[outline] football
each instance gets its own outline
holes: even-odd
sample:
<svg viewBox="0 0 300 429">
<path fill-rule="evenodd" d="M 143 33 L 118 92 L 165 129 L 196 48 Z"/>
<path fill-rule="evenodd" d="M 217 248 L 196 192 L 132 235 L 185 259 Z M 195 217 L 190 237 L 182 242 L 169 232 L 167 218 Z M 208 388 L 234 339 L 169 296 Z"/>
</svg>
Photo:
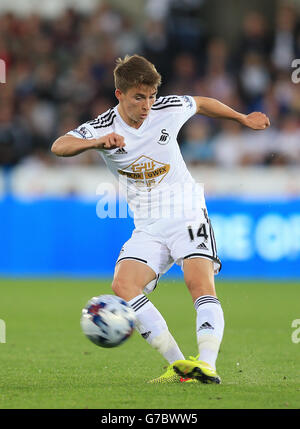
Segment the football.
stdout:
<svg viewBox="0 0 300 429">
<path fill-rule="evenodd" d="M 118 346 L 124 343 L 133 333 L 135 325 L 135 312 L 126 301 L 115 295 L 101 295 L 90 299 L 84 308 L 83 307 L 80 323 L 83 332 L 88 339 L 98 346 L 106 348 L 110 348 Z"/>
</svg>

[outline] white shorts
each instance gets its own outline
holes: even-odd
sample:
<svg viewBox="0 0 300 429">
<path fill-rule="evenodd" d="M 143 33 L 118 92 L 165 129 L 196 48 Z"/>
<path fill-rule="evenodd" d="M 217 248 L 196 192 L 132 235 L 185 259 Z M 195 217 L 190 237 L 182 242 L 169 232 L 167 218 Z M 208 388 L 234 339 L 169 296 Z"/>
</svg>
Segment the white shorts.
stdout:
<svg viewBox="0 0 300 429">
<path fill-rule="evenodd" d="M 205 207 L 196 213 L 182 219 L 159 219 L 152 222 L 143 227 L 134 229 L 131 237 L 122 247 L 116 263 L 128 259 L 136 260 L 148 265 L 156 273 L 156 279 L 149 283 L 144 290 L 145 294 L 151 292 L 156 286 L 161 275 L 167 272 L 175 262 L 183 268 L 183 262 L 185 259 L 198 257 L 213 260 L 215 275 L 221 270 L 221 262 L 217 255 L 217 251 L 213 229 Z"/>
</svg>

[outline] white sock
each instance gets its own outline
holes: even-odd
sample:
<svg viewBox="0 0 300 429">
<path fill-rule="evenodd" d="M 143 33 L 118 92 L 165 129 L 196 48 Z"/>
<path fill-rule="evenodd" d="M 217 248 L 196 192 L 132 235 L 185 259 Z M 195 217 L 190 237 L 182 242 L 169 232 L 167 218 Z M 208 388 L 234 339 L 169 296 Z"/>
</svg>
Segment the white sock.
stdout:
<svg viewBox="0 0 300 429">
<path fill-rule="evenodd" d="M 196 323 L 197 339 L 199 354 L 199 359 L 209 364 L 215 369 L 219 350 L 223 335 L 224 329 L 224 320 L 223 311 L 220 302 L 216 297 L 209 295 L 203 295 L 195 300 L 194 304 L 197 314 Z"/>
<path fill-rule="evenodd" d="M 144 294 L 140 294 L 128 302 L 135 311 L 137 319 L 136 329 L 151 346 L 158 350 L 169 363 L 170 364 L 177 360 L 182 360 L 184 357 L 177 344 L 170 332 L 164 319 L 160 313 Z"/>
</svg>

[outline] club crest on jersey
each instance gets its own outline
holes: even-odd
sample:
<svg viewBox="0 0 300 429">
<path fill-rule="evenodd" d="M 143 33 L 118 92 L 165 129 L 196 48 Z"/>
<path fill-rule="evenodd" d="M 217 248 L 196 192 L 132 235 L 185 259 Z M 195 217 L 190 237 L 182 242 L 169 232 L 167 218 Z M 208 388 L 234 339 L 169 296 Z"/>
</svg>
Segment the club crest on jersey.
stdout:
<svg viewBox="0 0 300 429">
<path fill-rule="evenodd" d="M 167 133 L 166 129 L 162 129 L 161 131 L 161 135 L 158 141 L 158 143 L 162 145 L 166 145 L 169 141 L 170 140 L 170 136 L 169 133 Z"/>
</svg>

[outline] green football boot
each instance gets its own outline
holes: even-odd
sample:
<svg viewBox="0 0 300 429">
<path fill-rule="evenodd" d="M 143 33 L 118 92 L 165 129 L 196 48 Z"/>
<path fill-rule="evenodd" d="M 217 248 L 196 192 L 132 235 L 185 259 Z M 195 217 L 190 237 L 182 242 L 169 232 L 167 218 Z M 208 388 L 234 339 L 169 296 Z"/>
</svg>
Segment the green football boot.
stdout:
<svg viewBox="0 0 300 429">
<path fill-rule="evenodd" d="M 200 381 L 201 382 L 207 384 L 215 383 L 216 384 L 221 384 L 221 379 L 214 368 L 213 369 L 210 365 L 203 361 L 197 360 L 197 358 L 191 357 L 187 360 L 179 360 L 173 363 L 173 368 L 175 373 L 182 377 L 185 377 Z"/>
</svg>

